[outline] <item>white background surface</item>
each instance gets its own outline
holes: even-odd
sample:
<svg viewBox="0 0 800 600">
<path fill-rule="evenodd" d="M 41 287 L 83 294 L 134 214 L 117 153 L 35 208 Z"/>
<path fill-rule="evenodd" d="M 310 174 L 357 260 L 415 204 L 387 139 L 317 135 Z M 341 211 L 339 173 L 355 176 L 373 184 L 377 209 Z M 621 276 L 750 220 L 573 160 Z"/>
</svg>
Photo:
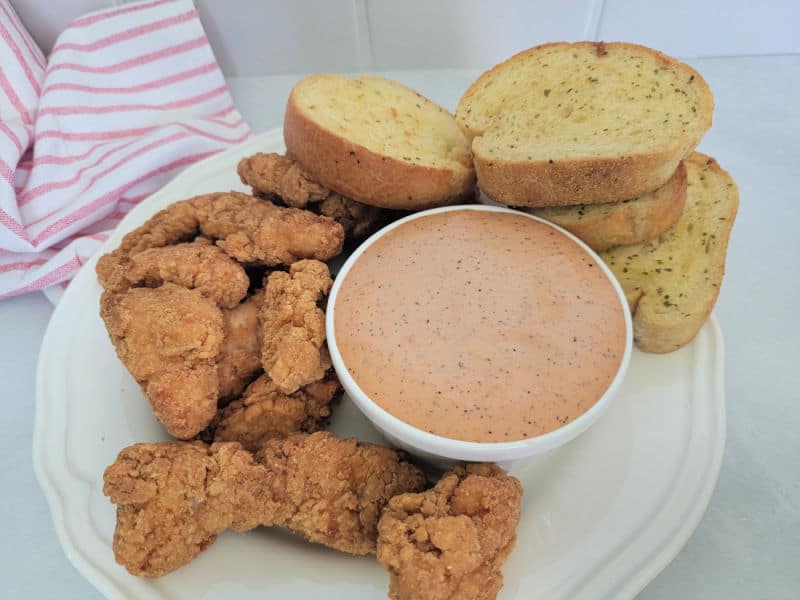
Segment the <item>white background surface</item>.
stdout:
<svg viewBox="0 0 800 600">
<path fill-rule="evenodd" d="M 800 152 L 796 141 L 800 135 L 800 56 L 703 59 L 690 61 L 708 81 L 717 98 L 714 125 L 700 149 L 715 156 L 740 184 L 741 204 L 730 245 L 726 277 L 717 309 L 726 340 L 726 380 L 728 415 L 728 441 L 719 484 L 700 527 L 676 560 L 640 595 L 641 600 L 671 600 L 677 598 L 794 600 L 800 596 L 800 350 L 800 237 L 797 233 L 800 181 Z M 51 308 L 40 294 L 0 302 L 0 378 L 4 387 L 3 434 L 0 438 L 0 486 L 2 490 L 3 524 L 0 539 L 0 598 L 30 598 L 88 599 L 100 597 L 70 566 L 57 543 L 45 502 L 33 476 L 30 453 L 36 356 Z M 234 78 L 229 81 L 237 105 L 256 132 L 280 125 L 285 97 L 298 76 Z M 443 70 L 388 73 L 451 109 L 477 71 Z"/>
<path fill-rule="evenodd" d="M 800 52 L 800 1 L 794 0 L 311 0 L 194 0 L 225 75 L 238 76 L 321 71 L 490 66 L 523 49 L 547 41 L 592 39 L 621 40 L 643 43 L 680 57 L 754 55 Z M 71 19 L 87 11 L 126 3 L 122 0 L 10 0 L 45 52 L 49 50 L 57 35 Z"/>
</svg>

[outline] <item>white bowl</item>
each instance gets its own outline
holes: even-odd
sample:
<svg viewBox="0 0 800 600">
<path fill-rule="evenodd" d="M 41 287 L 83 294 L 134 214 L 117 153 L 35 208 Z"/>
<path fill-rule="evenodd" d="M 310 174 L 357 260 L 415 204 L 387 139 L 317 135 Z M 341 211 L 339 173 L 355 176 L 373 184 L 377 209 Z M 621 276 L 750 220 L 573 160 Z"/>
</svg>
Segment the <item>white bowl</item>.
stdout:
<svg viewBox="0 0 800 600">
<path fill-rule="evenodd" d="M 394 222 L 374 234 L 358 247 L 340 269 L 331 290 L 327 307 L 326 322 L 327 339 L 333 365 L 345 391 L 362 412 L 390 443 L 439 468 L 448 468 L 458 461 L 481 462 L 495 462 L 505 467 L 517 469 L 532 459 L 553 451 L 576 438 L 594 424 L 605 411 L 619 388 L 628 369 L 632 347 L 632 323 L 625 295 L 616 278 L 597 254 L 578 238 L 559 227 L 536 216 L 502 207 L 479 205 L 457 205 L 419 212 Z M 615 289 L 623 312 L 626 331 L 625 349 L 618 369 L 609 387 L 591 408 L 571 422 L 553 431 L 523 440 L 491 443 L 463 441 L 439 436 L 413 426 L 392 415 L 372 400 L 358 385 L 346 367 L 337 344 L 335 326 L 337 295 L 349 271 L 362 254 L 374 243 L 388 232 L 409 221 L 440 213 L 462 210 L 510 213 L 527 217 L 549 226 L 576 242 L 600 267 Z"/>
</svg>

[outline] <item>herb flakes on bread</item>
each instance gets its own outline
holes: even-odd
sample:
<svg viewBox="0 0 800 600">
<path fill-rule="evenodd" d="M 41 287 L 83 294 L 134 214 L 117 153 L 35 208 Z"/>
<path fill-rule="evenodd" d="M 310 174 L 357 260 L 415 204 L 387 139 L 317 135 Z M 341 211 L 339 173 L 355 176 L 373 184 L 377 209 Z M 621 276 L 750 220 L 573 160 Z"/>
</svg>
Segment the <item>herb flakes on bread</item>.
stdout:
<svg viewBox="0 0 800 600">
<path fill-rule="evenodd" d="M 633 314 L 634 340 L 639 348 L 649 352 L 664 353 L 676 350 L 693 339 L 712 311 L 723 279 L 728 241 L 738 207 L 738 189 L 731 177 L 711 157 L 696 152 L 684 161 L 687 169 L 688 189 L 685 208 L 678 222 L 656 241 L 618 247 L 599 254 L 615 274 L 624 290 Z"/>
<path fill-rule="evenodd" d="M 315 75 L 302 80 L 293 88 L 288 101 L 284 124 L 284 135 L 287 152 L 314 180 L 344 196 L 369 205 L 392 209 L 413 210 L 455 203 L 470 194 L 474 188 L 475 176 L 468 142 L 452 115 L 444 109 L 399 83 L 378 77 L 363 76 L 354 79 L 335 75 Z"/>
<path fill-rule="evenodd" d="M 696 146 L 710 126 L 714 99 L 705 81 L 694 69 L 657 51 L 636 44 L 591 42 L 568 43 L 560 42 L 525 50 L 481 75 L 461 98 L 455 115 L 471 142 L 479 184 L 488 197 L 505 205 L 538 207 L 611 202 L 637 197 L 664 185 L 682 161 Z"/>
<path fill-rule="evenodd" d="M 654 191 L 637 198 L 614 203 L 590 204 L 565 207 L 532 208 L 523 210 L 541 217 L 562 227 L 580 238 L 595 251 L 602 251 L 620 245 L 632 244 L 656 239 L 676 223 L 683 211 L 687 192 L 687 179 L 685 165 L 681 162 L 673 177 L 663 186 Z"/>
</svg>

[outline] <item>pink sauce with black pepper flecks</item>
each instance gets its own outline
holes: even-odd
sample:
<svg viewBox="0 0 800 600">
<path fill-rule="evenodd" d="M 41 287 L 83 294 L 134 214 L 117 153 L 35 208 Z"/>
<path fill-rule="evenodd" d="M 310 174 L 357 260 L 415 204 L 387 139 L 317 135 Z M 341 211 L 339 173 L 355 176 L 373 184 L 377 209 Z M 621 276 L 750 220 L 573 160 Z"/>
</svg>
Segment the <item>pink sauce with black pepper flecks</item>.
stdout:
<svg viewBox="0 0 800 600">
<path fill-rule="evenodd" d="M 362 390 L 389 413 L 418 428 L 445 437 L 468 441 L 505 442 L 536 436 L 558 428 L 586 412 L 609 388 L 624 355 L 626 335 L 623 308 L 612 284 L 594 261 L 572 240 L 541 223 L 521 215 L 465 209 L 431 215 L 404 223 L 375 242 L 358 258 L 341 285 L 335 305 L 335 337 L 345 365 Z"/>
</svg>

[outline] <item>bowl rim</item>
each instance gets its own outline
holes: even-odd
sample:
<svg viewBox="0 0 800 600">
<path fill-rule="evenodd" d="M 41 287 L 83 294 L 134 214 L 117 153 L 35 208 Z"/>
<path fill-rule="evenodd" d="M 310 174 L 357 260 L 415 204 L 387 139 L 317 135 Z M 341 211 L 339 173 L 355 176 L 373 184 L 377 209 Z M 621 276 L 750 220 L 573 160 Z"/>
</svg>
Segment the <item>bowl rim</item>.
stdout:
<svg viewBox="0 0 800 600">
<path fill-rule="evenodd" d="M 536 215 L 504 207 L 475 204 L 463 204 L 430 209 L 414 213 L 391 223 L 373 234 L 354 250 L 338 271 L 329 294 L 326 313 L 326 333 L 332 364 L 345 390 L 362 413 L 379 429 L 409 446 L 432 455 L 449 459 L 499 462 L 529 457 L 550 451 L 576 438 L 597 421 L 619 389 L 627 372 L 632 352 L 633 340 L 632 319 L 624 291 L 611 270 L 589 246 L 572 233 Z M 408 222 L 438 214 L 465 210 L 511 214 L 532 219 L 552 228 L 571 239 L 595 261 L 615 290 L 621 305 L 625 327 L 625 349 L 615 376 L 600 398 L 585 412 L 569 423 L 552 431 L 526 439 L 503 442 L 476 442 L 444 437 L 420 429 L 398 418 L 379 405 L 366 394 L 350 374 L 338 348 L 335 330 L 335 307 L 339 291 L 349 271 L 367 249 L 388 233 Z"/>
</svg>

